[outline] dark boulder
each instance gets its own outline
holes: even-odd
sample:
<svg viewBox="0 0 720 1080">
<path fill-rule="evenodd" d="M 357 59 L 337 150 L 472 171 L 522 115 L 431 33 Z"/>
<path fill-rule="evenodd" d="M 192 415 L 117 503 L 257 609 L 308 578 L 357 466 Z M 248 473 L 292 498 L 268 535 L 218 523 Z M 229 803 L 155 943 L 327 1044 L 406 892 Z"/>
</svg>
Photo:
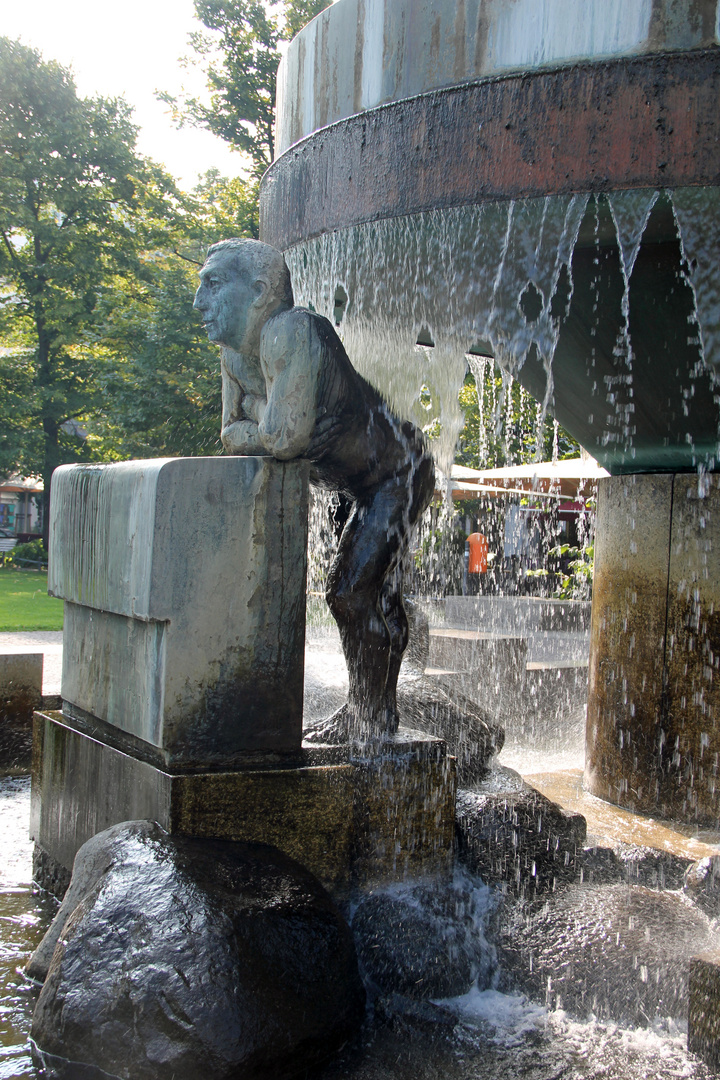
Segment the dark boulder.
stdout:
<svg viewBox="0 0 720 1080">
<path fill-rule="evenodd" d="M 494 950 L 486 941 L 484 931 L 488 907 L 487 891 L 481 885 L 481 893 L 475 892 L 471 884 L 459 876 L 454 885 L 408 887 L 375 894 L 364 899 L 357 909 L 352 922 L 359 958 L 366 975 L 381 995 L 402 995 L 417 1000 L 455 996 L 467 992 L 476 980 L 481 987 L 489 985 L 495 962 Z"/>
<path fill-rule="evenodd" d="M 169 836 L 153 822 L 132 822 L 117 826 L 92 839 L 78 854 L 68 897 L 51 932 L 58 939 L 33 1018 L 32 1038 L 51 1075 L 74 1078 L 98 1069 L 122 1080 L 202 1080 L 292 1076 L 328 1057 L 357 1029 L 364 1015 L 364 994 L 351 933 L 327 893 L 310 873 L 274 848 L 264 845 L 198 840 Z M 36 973 L 44 963 L 41 950 L 31 966 Z"/>
<path fill-rule="evenodd" d="M 641 885 L 654 889 L 677 890 L 683 886 L 687 869 L 693 865 L 690 859 L 646 846 L 617 841 L 610 847 L 592 846 L 585 849 L 578 864 L 581 872 L 576 880 L 592 884 L 607 884 L 625 882 L 631 885 Z"/>
<path fill-rule="evenodd" d="M 520 989 L 531 998 L 581 1018 L 594 1017 L 628 1025 L 651 1026 L 655 1020 L 669 1017 L 682 1020 L 688 1015 L 688 958 L 715 944 L 711 921 L 676 893 L 623 884 L 610 885 L 573 885 L 527 904 L 506 907 L 498 939 L 498 949 L 504 989 Z"/>
<path fill-rule="evenodd" d="M 566 811 L 524 782 L 518 774 L 508 768 L 498 768 L 483 782 L 471 790 L 458 790 L 456 804 L 456 831 L 459 857 L 472 873 L 476 873 L 488 884 L 503 884 L 509 891 L 530 897 L 547 889 L 552 890 L 559 880 L 574 880 L 581 864 L 587 829 L 584 816 Z"/>
</svg>

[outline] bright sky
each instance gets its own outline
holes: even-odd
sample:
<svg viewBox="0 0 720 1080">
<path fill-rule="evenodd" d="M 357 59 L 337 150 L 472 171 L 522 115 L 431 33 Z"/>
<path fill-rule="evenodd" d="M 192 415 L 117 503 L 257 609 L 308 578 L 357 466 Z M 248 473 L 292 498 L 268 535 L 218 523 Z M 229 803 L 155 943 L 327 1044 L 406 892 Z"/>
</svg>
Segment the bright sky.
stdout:
<svg viewBox="0 0 720 1080">
<path fill-rule="evenodd" d="M 187 34 L 201 26 L 194 18 L 193 0 L 124 0 L 119 5 L 101 0 L 0 0 L 0 35 L 17 39 L 40 50 L 45 59 L 55 59 L 73 71 L 79 95 L 123 96 L 134 108 L 134 120 L 140 127 L 138 150 L 162 164 L 186 188 L 193 187 L 199 175 L 214 165 L 227 176 L 240 174 L 243 159 L 222 141 L 205 131 L 189 128 L 175 130 L 163 104 L 154 99 L 155 88 L 177 94 L 183 85 L 201 93 L 203 85 L 201 76 L 179 66 L 178 59 L 191 53 Z"/>
</svg>

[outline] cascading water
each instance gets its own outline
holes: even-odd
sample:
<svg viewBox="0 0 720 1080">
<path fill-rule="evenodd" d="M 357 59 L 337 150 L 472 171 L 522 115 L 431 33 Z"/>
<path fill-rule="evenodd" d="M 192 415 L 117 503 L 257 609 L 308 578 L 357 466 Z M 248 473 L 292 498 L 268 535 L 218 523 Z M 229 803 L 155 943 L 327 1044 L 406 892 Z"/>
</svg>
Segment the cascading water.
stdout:
<svg viewBox="0 0 720 1080">
<path fill-rule="evenodd" d="M 471 201 L 453 206 L 435 192 L 436 208 L 409 213 L 359 211 L 357 224 L 343 224 L 341 213 L 328 213 L 319 229 L 288 224 L 286 255 L 294 278 L 296 299 L 333 319 L 354 363 L 386 396 L 392 407 L 428 431 L 441 469 L 449 476 L 463 419 L 457 395 L 469 367 L 474 377 L 479 409 L 476 467 L 487 468 L 489 447 L 504 433 L 503 466 L 515 464 L 515 450 L 508 435 L 513 421 L 512 378 L 523 384 L 517 414 L 526 437 L 521 460 L 560 458 L 558 421 L 613 474 L 694 470 L 701 494 L 716 463 L 720 417 L 718 393 L 718 189 L 700 185 L 692 188 L 608 184 L 587 192 Z M 545 628 L 532 624 L 508 595 L 477 597 L 474 616 L 461 611 L 468 580 L 462 569 L 462 534 L 478 528 L 489 537 L 500 566 L 508 500 L 485 494 L 456 515 L 447 497 L 422 523 L 415 546 L 426 566 L 410 580 L 425 591 L 432 634 L 452 636 L 464 659 L 447 663 L 458 686 L 469 687 L 463 668 L 474 664 L 491 636 L 495 651 L 480 680 L 481 699 L 507 727 L 508 744 L 501 757 L 528 772 L 539 744 L 554 748 L 556 764 L 582 766 L 584 725 L 582 709 L 571 718 L 567 708 L 587 672 L 588 621 L 561 630 L 544 614 Z M 642 985 L 654 982 L 657 997 L 638 991 L 639 1011 L 623 1018 L 652 1026 L 665 1017 L 665 1034 L 655 1045 L 655 1056 L 668 1059 L 687 1004 L 669 1005 L 669 987 L 685 977 L 667 957 L 643 955 L 630 936 L 665 900 L 628 893 L 638 910 L 624 910 L 619 894 L 602 897 L 582 888 L 572 899 L 580 914 L 565 944 L 571 956 L 573 932 L 593 949 L 608 927 L 633 953 Z M 577 979 L 597 1016 L 618 1018 L 623 993 L 635 994 L 633 976 L 598 946 L 597 963 L 611 985 L 607 998 L 591 989 L 592 979 L 578 968 Z M 665 1064 L 641 1060 L 599 1063 L 592 1050 L 598 1031 L 579 1026 L 589 1055 L 583 1063 L 562 1058 L 567 1075 L 664 1075 Z M 567 548 L 558 503 L 526 492 L 515 509 L 529 522 L 548 522 L 543 551 Z M 528 959 L 558 916 L 525 907 L 503 941 Z M 547 1003 L 553 1009 L 567 1001 L 577 1016 L 588 1003 L 552 979 L 564 949 L 550 945 L 536 967 L 547 979 Z M 575 522 L 577 551 L 592 550 L 594 510 L 585 493 Z M 554 591 L 543 567 L 527 556 L 524 581 Z M 507 687 L 514 665 L 522 670 L 528 695 L 520 708 Z M 496 652 L 512 637 L 525 641 L 521 659 Z M 384 119 L 378 113 L 362 129 L 370 147 Z M 703 1067 L 684 1057 L 668 1067 L 690 1075 Z M 698 926 L 699 937 L 688 936 L 678 955 L 691 955 L 706 931 Z M 555 711 L 555 723 L 542 728 L 538 699 Z M 549 453 L 542 454 L 548 413 L 555 416 Z M 483 998 L 486 1017 L 510 1006 Z M 292 151 L 276 174 L 281 182 L 291 171 Z M 485 1076 L 476 1057 L 462 1075 Z M 648 1037 L 617 1034 L 625 1048 Z M 516 581 L 502 578 L 500 592 L 516 592 Z M 311 160 L 310 139 L 293 158 Z M 418 126 L 410 137 L 423 149 L 424 130 Z M 265 219 L 282 234 L 281 214 Z M 502 373 L 498 382 L 488 376 L 496 363 Z M 484 582 L 499 582 L 495 567 Z M 504 128 L 515 127 L 512 111 Z M 539 975 L 530 989 L 539 994 Z"/>
<path fill-rule="evenodd" d="M 585 350 L 591 411 L 581 423 L 559 419 L 604 461 L 610 459 L 629 472 L 644 458 L 661 463 L 665 444 L 692 467 L 713 468 L 717 437 L 716 372 L 720 366 L 720 284 L 717 260 L 718 191 L 709 188 L 661 192 L 657 190 L 623 191 L 597 197 L 575 195 L 516 200 L 428 212 L 339 229 L 293 246 L 286 254 L 295 284 L 296 301 L 337 320 L 345 346 L 359 370 L 385 394 L 392 408 L 425 427 L 429 420 L 419 401 L 420 387 L 426 386 L 440 429 L 434 448 L 439 466 L 447 473 L 462 422 L 456 395 L 465 374 L 468 352 L 493 356 L 504 370 L 524 381 L 544 406 L 556 408 L 555 381 L 569 378 L 564 357 L 560 376 L 554 361 L 561 336 L 574 334 L 577 319 L 589 319 L 588 342 L 574 343 L 576 360 Z M 667 417 L 673 435 L 663 432 L 665 415 L 644 442 L 638 432 L 639 388 L 652 376 L 633 367 L 633 335 L 642 336 L 633 312 L 633 275 L 642 246 L 650 257 L 660 241 L 665 275 L 671 248 L 675 254 L 673 294 L 691 288 L 685 317 L 699 328 L 681 346 L 694 356 L 674 377 L 671 396 L 682 400 L 686 426 Z M 591 340 L 606 331 L 596 325 L 599 319 L 614 329 L 613 368 L 591 373 L 602 366 Z M 613 250 L 618 252 L 617 312 L 615 316 L 599 298 L 613 272 Z M 575 276 L 578 268 L 590 296 L 574 304 Z M 339 289 L 347 299 L 340 310 L 335 302 Z M 698 440 L 697 431 L 710 425 L 710 434 Z M 427 334 L 435 348 L 419 348 Z"/>
</svg>

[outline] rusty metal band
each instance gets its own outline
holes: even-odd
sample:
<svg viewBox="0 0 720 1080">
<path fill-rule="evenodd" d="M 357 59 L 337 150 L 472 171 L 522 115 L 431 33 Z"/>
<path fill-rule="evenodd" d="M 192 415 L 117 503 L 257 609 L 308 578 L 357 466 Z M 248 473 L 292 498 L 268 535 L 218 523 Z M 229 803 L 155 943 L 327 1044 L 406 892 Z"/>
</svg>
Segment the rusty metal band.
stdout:
<svg viewBox="0 0 720 1080">
<path fill-rule="evenodd" d="M 681 53 L 657 54 L 514 75 L 471 83 L 384 105 L 320 129 L 286 151 L 266 173 L 261 186 L 261 237 L 281 249 L 325 232 L 360 223 L 427 210 L 499 199 L 651 187 L 669 188 L 720 183 L 720 48 Z"/>
</svg>

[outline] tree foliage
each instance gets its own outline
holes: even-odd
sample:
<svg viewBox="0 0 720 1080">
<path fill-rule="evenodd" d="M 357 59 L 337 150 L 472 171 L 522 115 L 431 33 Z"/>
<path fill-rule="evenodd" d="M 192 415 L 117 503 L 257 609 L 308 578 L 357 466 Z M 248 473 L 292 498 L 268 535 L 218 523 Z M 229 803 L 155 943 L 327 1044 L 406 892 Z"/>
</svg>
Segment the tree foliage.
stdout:
<svg viewBox="0 0 720 1080">
<path fill-rule="evenodd" d="M 78 98 L 69 72 L 23 45 L 0 38 L 0 410 L 0 475 L 16 471 L 44 478 L 46 524 L 52 473 L 61 462 L 219 452 L 220 380 L 218 350 L 210 345 L 191 303 L 207 245 L 228 235 L 257 236 L 257 188 L 251 181 L 228 180 L 211 170 L 192 195 L 181 194 L 163 170 L 135 154 L 135 129 L 125 102 Z"/>
<path fill-rule="evenodd" d="M 269 5 L 253 0 L 195 0 L 196 15 L 210 33 L 200 31 L 190 36 L 195 58 L 184 62 L 198 64 L 204 68 L 210 102 L 203 101 L 195 96 L 176 97 L 162 92 L 160 99 L 171 105 L 177 124 L 188 123 L 208 129 L 248 156 L 252 163 L 252 175 L 257 180 L 271 164 L 274 156 L 274 134 L 276 79 L 282 42 L 292 37 L 309 21 L 328 6 L 327 0 L 272 0 Z"/>
<path fill-rule="evenodd" d="M 480 376 L 476 383 L 476 376 L 469 372 L 460 391 L 459 400 L 465 414 L 465 424 L 460 435 L 456 462 L 468 467 L 485 469 L 529 463 L 534 460 L 550 460 L 555 456 L 561 459 L 579 456 L 580 446 L 565 429 L 556 424 L 550 414 L 542 415 L 539 404 L 518 382 L 502 372 L 490 359 L 475 367 Z"/>
<path fill-rule="evenodd" d="M 0 434 L 0 461 L 43 476 L 48 500 L 52 472 L 64 459 L 77 457 L 77 426 L 72 424 L 99 404 L 101 392 L 91 345 L 101 300 L 115 278 L 136 272 L 139 241 L 151 242 L 153 214 L 146 209 L 166 202 L 173 189 L 168 180 L 137 157 L 134 151 L 135 131 L 124 101 L 78 98 L 70 74 L 55 62 L 45 63 L 34 49 L 0 38 L 0 321 L 4 343 L 1 359 L 4 393 L 13 395 L 18 405 L 15 422 Z"/>
</svg>

